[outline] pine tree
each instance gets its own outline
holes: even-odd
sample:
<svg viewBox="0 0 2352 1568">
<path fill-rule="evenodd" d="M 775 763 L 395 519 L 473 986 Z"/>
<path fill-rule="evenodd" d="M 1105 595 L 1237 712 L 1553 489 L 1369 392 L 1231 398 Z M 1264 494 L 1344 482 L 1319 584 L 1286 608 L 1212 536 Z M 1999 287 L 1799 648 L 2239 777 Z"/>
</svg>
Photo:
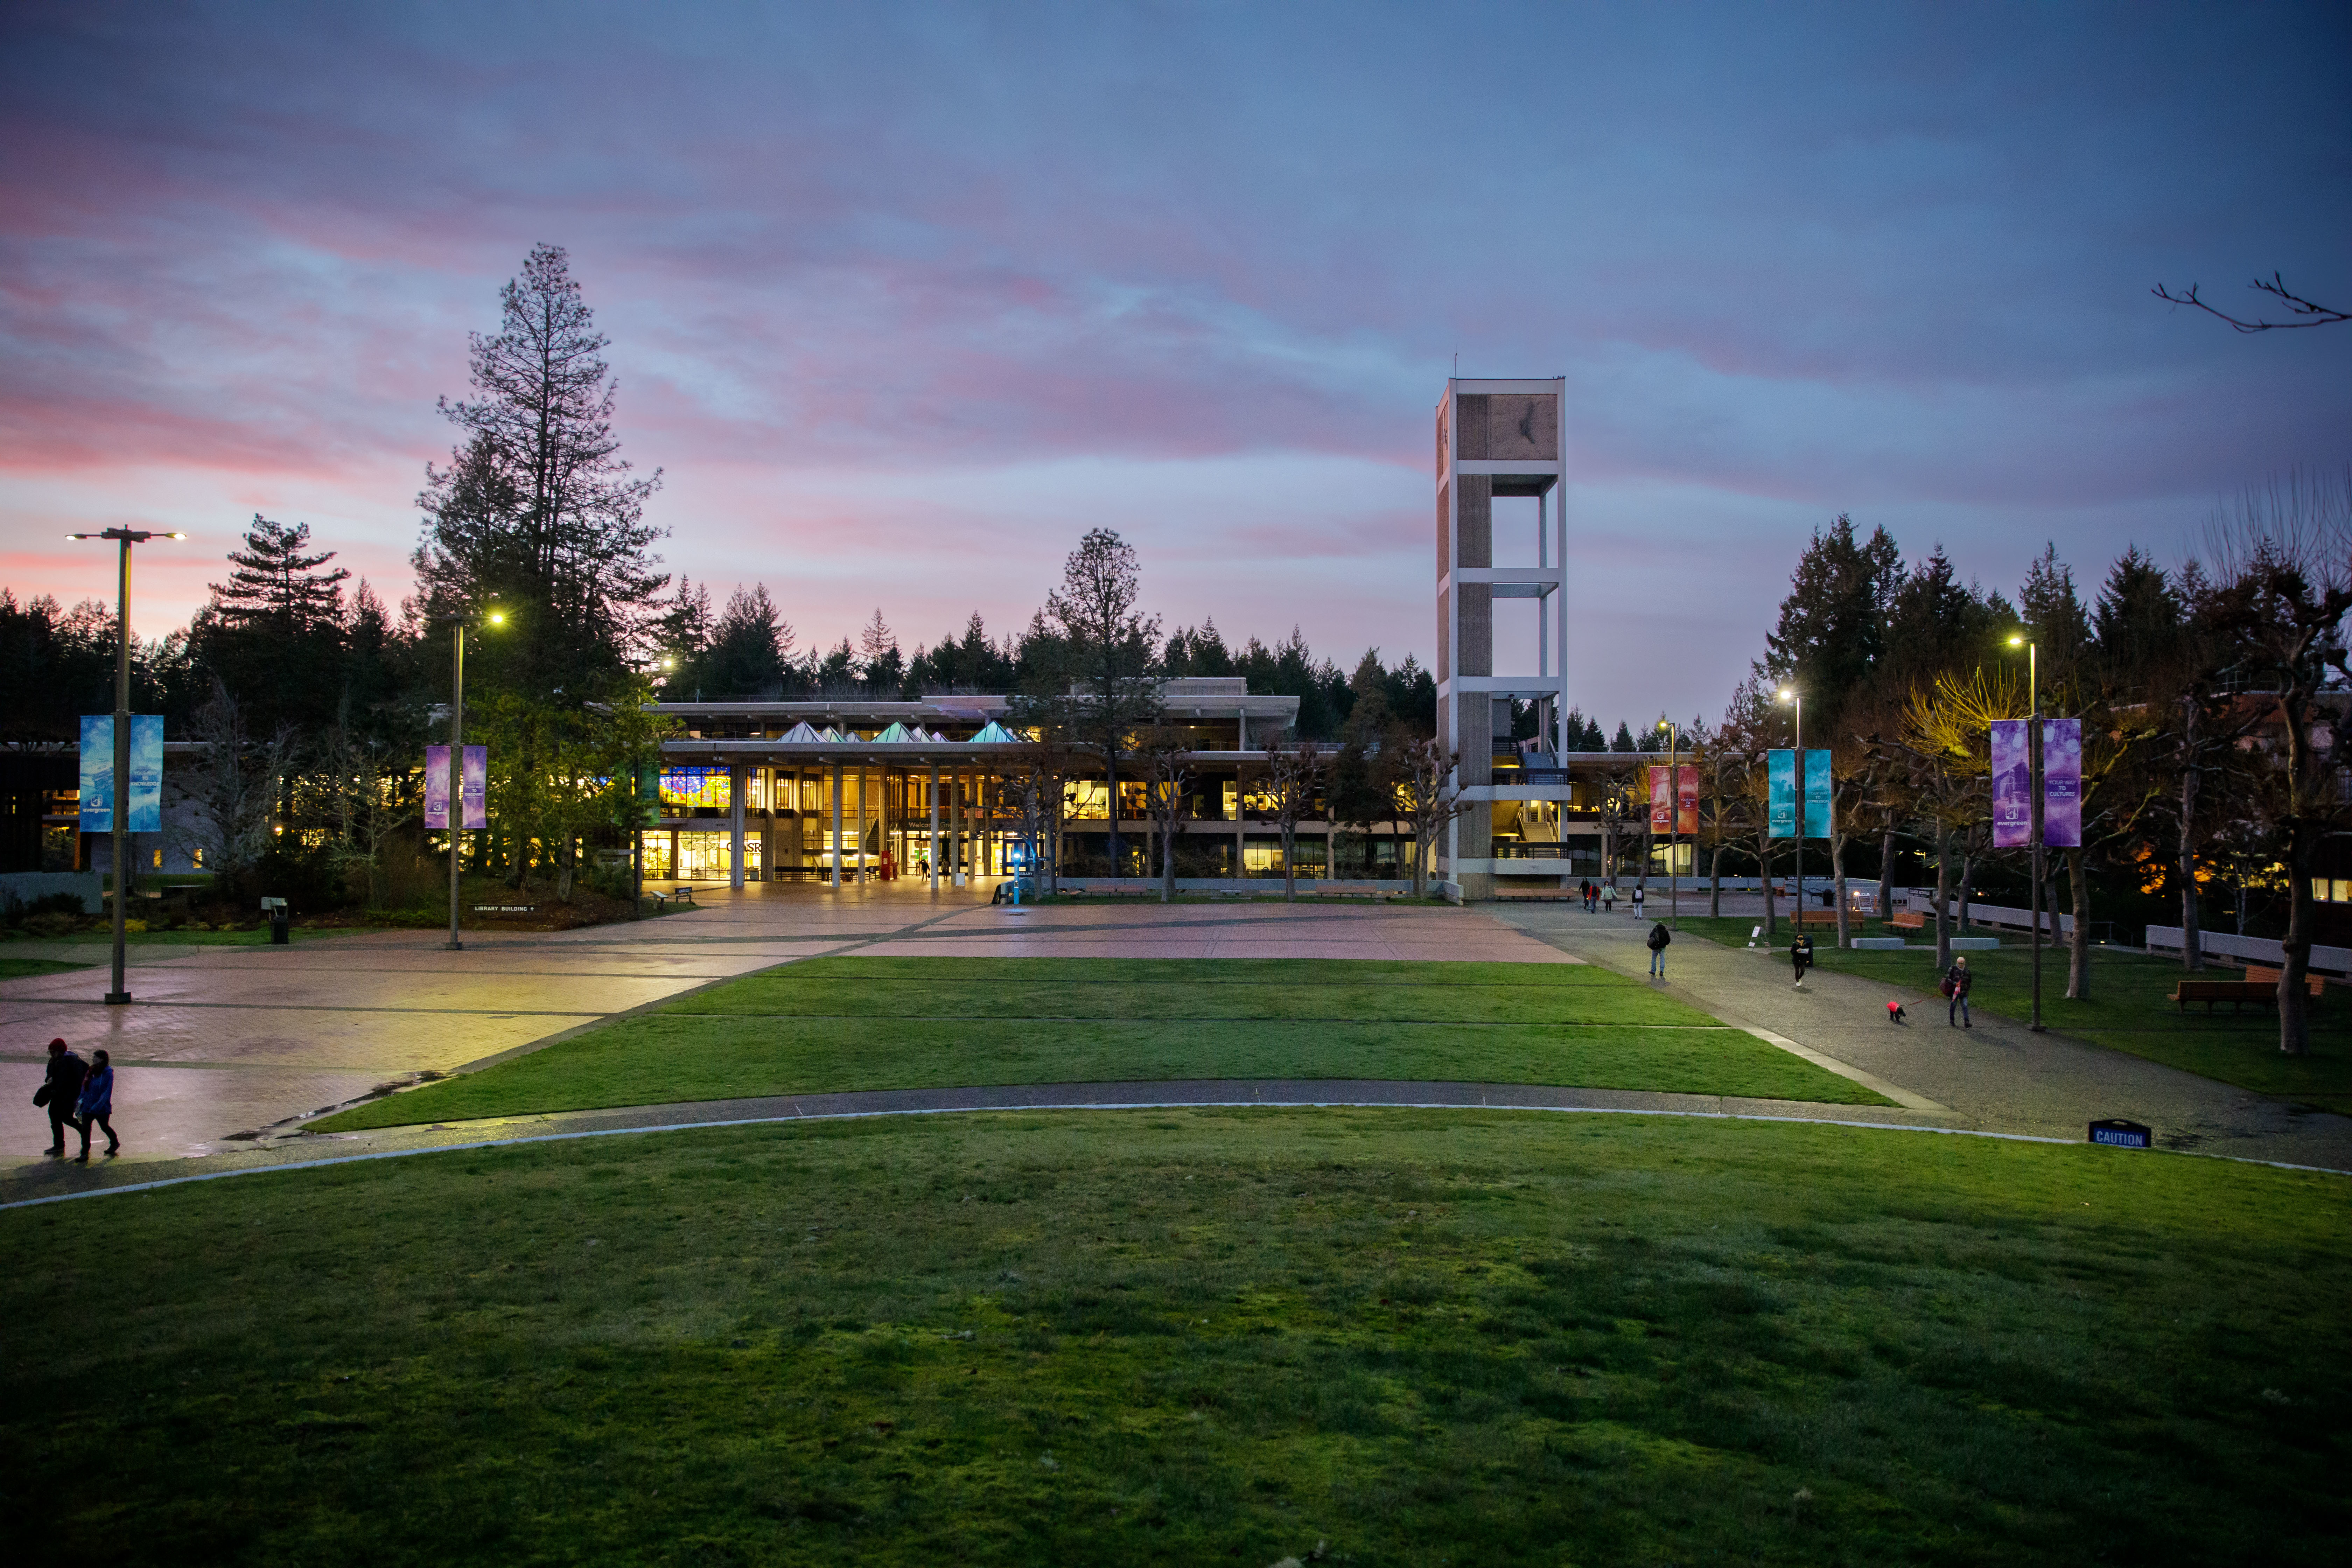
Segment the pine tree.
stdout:
<svg viewBox="0 0 2352 1568">
<path fill-rule="evenodd" d="M 581 690 L 624 669 L 637 644 L 652 630 L 656 596 L 667 580 L 648 550 L 666 531 L 644 521 L 644 507 L 662 476 L 635 477 L 613 429 L 617 387 L 601 353 L 606 347 L 561 247 L 540 244 L 501 293 L 502 326 L 496 337 L 470 337 L 469 373 L 477 399 L 439 402 L 441 413 L 467 435 L 446 468 L 430 466 L 418 504 L 426 516 L 425 537 L 413 556 L 428 622 L 466 616 L 495 593 L 509 615 L 509 630 L 485 652 L 529 689 Z"/>
<path fill-rule="evenodd" d="M 227 584 L 211 584 L 214 613 L 223 625 L 241 630 L 265 630 L 286 640 L 299 637 L 341 623 L 343 609 L 341 584 L 352 575 L 347 569 L 319 570 L 335 558 L 336 552 L 307 552 L 311 532 L 308 522 L 287 526 L 256 513 L 245 538 L 245 549 L 229 552 L 227 558 L 236 568 Z"/>
<path fill-rule="evenodd" d="M 2042 679 L 2053 685 L 2072 679 L 2091 647 L 2090 619 L 2075 591 L 2071 568 L 2058 560 L 2053 542 L 2032 561 L 2020 593 L 2020 606 L 2024 623 L 2036 645 Z"/>
<path fill-rule="evenodd" d="M 1871 679 L 1886 650 L 1888 610 L 1904 579 L 1898 547 L 1884 528 L 1874 529 L 1867 540 L 1858 540 L 1850 516 L 1841 513 L 1826 531 L 1816 530 L 1800 560 L 1756 674 L 1769 683 L 1794 683 L 1832 733 L 1837 714 L 1852 694 Z"/>
<path fill-rule="evenodd" d="M 308 523 L 288 526 L 256 514 L 240 548 L 227 556 L 236 569 L 226 583 L 211 584 L 213 599 L 199 615 L 193 632 L 198 657 L 234 696 L 253 732 L 268 736 L 289 727 L 306 735 L 321 734 L 335 723 L 342 695 L 344 643 L 342 584 L 351 575 L 344 568 L 325 569 L 336 552 L 312 550 Z"/>
<path fill-rule="evenodd" d="M 740 584 L 714 625 L 709 647 L 696 663 L 696 688 L 714 696 L 773 698 L 781 694 L 786 679 L 786 656 L 793 633 L 783 623 L 763 584 L 747 590 Z"/>
</svg>

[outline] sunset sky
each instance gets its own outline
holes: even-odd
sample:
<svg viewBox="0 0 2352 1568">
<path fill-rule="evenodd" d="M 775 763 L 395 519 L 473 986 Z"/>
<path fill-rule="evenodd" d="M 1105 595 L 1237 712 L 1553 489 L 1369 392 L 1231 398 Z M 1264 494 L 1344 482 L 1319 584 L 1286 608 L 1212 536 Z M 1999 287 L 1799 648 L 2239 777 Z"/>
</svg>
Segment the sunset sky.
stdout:
<svg viewBox="0 0 2352 1568">
<path fill-rule="evenodd" d="M 1449 373 L 1569 377 L 1573 690 L 1603 717 L 1716 714 L 1760 642 L 1803 538 L 1841 510 L 2008 591 L 2047 538 L 2092 585 L 2127 541 L 2176 559 L 2227 494 L 2292 468 L 2352 461 L 2352 326 L 2248 336 L 2149 297 L 2159 280 L 2249 308 L 2256 273 L 2352 305 L 2352 13 L 2342 6 L 1908 7 L 1263 5 L 425 6 L 10 5 L 0 18 L 0 584 L 68 600 L 111 592 L 110 556 L 62 532 L 123 522 L 192 533 L 142 555 L 141 633 L 184 623 L 252 512 L 300 521 L 398 603 L 424 469 L 455 437 L 434 402 L 466 393 L 466 332 L 497 328 L 497 290 L 538 240 L 564 246 L 612 343 L 625 454 L 667 477 L 653 508 L 668 564 L 714 586 L 764 580 L 807 647 L 851 636 L 878 605 L 910 652 L 979 611 L 1000 632 L 1026 620 L 1084 528 L 1116 526 L 1140 548 L 1150 608 L 1272 641 L 1297 623 L 1320 654 L 1431 654 L 1431 413 Z"/>
</svg>

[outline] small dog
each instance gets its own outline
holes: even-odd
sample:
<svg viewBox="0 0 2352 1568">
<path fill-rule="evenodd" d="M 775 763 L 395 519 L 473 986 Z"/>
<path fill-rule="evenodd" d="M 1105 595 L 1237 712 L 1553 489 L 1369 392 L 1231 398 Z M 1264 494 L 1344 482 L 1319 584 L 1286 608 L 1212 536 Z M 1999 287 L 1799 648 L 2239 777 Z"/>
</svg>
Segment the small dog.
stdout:
<svg viewBox="0 0 2352 1568">
<path fill-rule="evenodd" d="M 1889 1001 L 1886 1005 L 1890 1023 L 1900 1025 L 1907 1024 L 1906 1009 L 1900 1002 Z"/>
</svg>

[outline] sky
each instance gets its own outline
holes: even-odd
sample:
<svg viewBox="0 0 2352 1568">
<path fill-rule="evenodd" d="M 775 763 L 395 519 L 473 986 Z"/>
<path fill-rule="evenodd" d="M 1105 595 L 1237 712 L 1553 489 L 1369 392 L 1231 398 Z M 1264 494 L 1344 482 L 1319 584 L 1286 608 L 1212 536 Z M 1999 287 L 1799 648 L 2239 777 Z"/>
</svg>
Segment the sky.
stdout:
<svg viewBox="0 0 2352 1568">
<path fill-rule="evenodd" d="M 407 590 L 424 469 L 457 439 L 436 399 L 467 395 L 467 333 L 497 330 L 497 291 L 538 241 L 564 246 L 612 348 L 625 455 L 664 479 L 651 509 L 667 565 L 714 588 L 766 582 L 804 648 L 853 636 L 877 606 L 910 652 L 981 614 L 993 632 L 1024 625 L 1086 528 L 1115 527 L 1139 550 L 1148 609 L 1274 642 L 1297 626 L 1319 655 L 1430 658 L 1434 640 L 1433 414 L 1448 375 L 1568 377 L 1570 695 L 1603 717 L 1716 716 L 1762 644 L 1803 542 L 1842 511 L 2007 593 L 2049 540 L 2090 590 L 2128 542 L 2177 560 L 2231 494 L 2289 469 L 2352 461 L 2352 326 L 2248 335 L 2150 297 L 2158 281 L 2248 306 L 2256 274 L 2341 307 L 2352 301 L 2352 13 L 2340 6 L 1282 5 L 0 5 L 0 584 L 68 601 L 112 593 L 111 555 L 65 532 L 121 523 L 191 533 L 141 551 L 133 626 L 152 637 L 186 621 L 253 514 L 301 522 L 396 605 Z"/>
</svg>

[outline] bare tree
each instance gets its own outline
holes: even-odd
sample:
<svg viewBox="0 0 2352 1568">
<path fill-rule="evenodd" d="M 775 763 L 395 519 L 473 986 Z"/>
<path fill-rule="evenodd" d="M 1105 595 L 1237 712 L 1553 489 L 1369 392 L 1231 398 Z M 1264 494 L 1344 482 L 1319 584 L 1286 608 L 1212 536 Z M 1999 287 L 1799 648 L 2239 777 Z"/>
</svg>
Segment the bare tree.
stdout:
<svg viewBox="0 0 2352 1568">
<path fill-rule="evenodd" d="M 2283 321 L 2250 320 L 2234 317 L 2200 300 L 2197 284 L 2191 284 L 2185 292 L 2176 295 L 2160 282 L 2150 292 L 2170 303 L 2193 307 L 2223 321 L 2242 333 L 2315 327 L 2352 321 L 2352 312 L 2322 305 L 2290 292 L 2284 284 L 2282 275 L 2275 269 L 2272 280 L 2253 279 L 2248 287 L 2281 301 L 2289 315 L 2297 319 Z"/>
<path fill-rule="evenodd" d="M 1156 725 L 1139 736 L 1135 753 L 1145 773 L 1147 810 L 1152 821 L 1160 852 L 1162 902 L 1173 901 L 1175 878 L 1175 845 L 1188 820 L 1188 793 L 1195 776 L 1192 760 L 1194 738 L 1183 729 Z"/>
<path fill-rule="evenodd" d="M 1067 678 L 1040 706 L 1071 705 L 1066 727 L 1084 736 L 1104 761 L 1110 804 L 1108 847 L 1115 874 L 1121 858 L 1118 831 L 1118 762 L 1129 751 L 1134 731 L 1157 721 L 1162 710 L 1160 684 L 1150 672 L 1160 619 L 1139 612 L 1139 568 L 1136 551 L 1113 530 L 1091 529 L 1066 560 L 1062 585 L 1049 595 L 1045 612 L 1067 665 Z"/>
<path fill-rule="evenodd" d="M 2255 754 L 2264 762 L 2250 802 L 2288 875 L 2289 918 L 2278 994 L 2282 1053 L 2298 1057 L 2309 1052 L 2307 976 L 2314 919 L 2311 882 L 2326 837 L 2352 824 L 2343 771 L 2352 761 L 2352 744 L 2341 714 L 2320 704 L 2320 694 L 2332 681 L 2352 682 L 2342 624 L 2352 608 L 2352 469 L 2341 476 L 2297 475 L 2245 494 L 2208 529 L 2215 571 L 2214 619 L 2235 654 L 2237 672 L 2250 692 L 2263 691 L 2272 714 Z"/>
<path fill-rule="evenodd" d="M 243 882 L 270 846 L 280 784 L 287 773 L 291 747 L 290 732 L 282 731 L 267 742 L 256 742 L 247 736 L 240 706 L 226 686 L 215 679 L 211 698 L 193 712 L 190 727 L 192 738 L 202 748 L 194 763 L 166 773 L 189 807 L 183 834 L 215 876 L 223 897 L 236 899 L 243 890 Z"/>
<path fill-rule="evenodd" d="M 1255 768 L 1256 792 L 1281 832 L 1286 900 L 1295 901 L 1296 830 L 1298 823 L 1311 814 L 1329 771 L 1330 757 L 1310 742 L 1291 740 L 1276 742 L 1266 749 L 1264 761 Z"/>
<path fill-rule="evenodd" d="M 1426 897 L 1430 856 L 1445 827 L 1457 818 L 1483 806 L 1486 803 L 1463 799 L 1458 781 L 1456 753 L 1444 750 L 1436 740 L 1413 740 L 1403 749 L 1396 778 L 1396 793 L 1402 818 L 1411 826 L 1413 838 L 1413 888 L 1415 897 Z"/>
<path fill-rule="evenodd" d="M 373 910 L 383 905 L 383 853 L 395 835 L 416 816 L 415 803 L 404 786 L 411 775 L 409 768 L 390 763 L 381 738 L 359 736 L 350 726 L 348 695 L 339 709 L 338 722 L 322 745 L 320 777 L 326 785 L 331 858 L 343 872 L 358 874 L 363 881 L 367 906 Z"/>
</svg>

